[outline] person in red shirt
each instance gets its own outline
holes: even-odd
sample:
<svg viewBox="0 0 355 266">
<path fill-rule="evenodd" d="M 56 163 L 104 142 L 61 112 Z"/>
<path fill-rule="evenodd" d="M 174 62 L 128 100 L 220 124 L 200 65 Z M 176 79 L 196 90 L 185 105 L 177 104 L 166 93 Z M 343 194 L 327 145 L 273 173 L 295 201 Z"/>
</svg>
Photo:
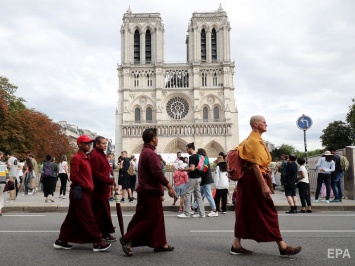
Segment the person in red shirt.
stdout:
<svg viewBox="0 0 355 266">
<path fill-rule="evenodd" d="M 58 238 L 53 245 L 54 248 L 59 249 L 64 249 L 68 250 L 74 247 L 67 242 L 83 244 L 86 243 L 93 243 L 93 251 L 95 252 L 107 250 L 112 244 L 102 243 L 102 238 L 93 213 L 91 205 L 91 195 L 94 188 L 94 184 L 92 178 L 91 168 L 88 156 L 86 155 L 91 149 L 92 140 L 87 135 L 82 135 L 77 140 L 77 144 L 79 148 L 78 152 L 74 154 L 70 162 L 70 176 L 72 181 L 69 196 L 69 200 L 70 200 L 68 213 L 60 229 L 60 233 Z"/>
<path fill-rule="evenodd" d="M 168 188 L 168 193 L 170 197 L 175 197 L 175 192 L 172 185 L 166 178 L 162 170 L 162 165 L 158 156 L 155 152 L 155 149 L 158 144 L 157 130 L 154 128 L 149 128 L 144 131 L 142 136 L 144 144 L 139 160 L 138 173 L 139 177 L 137 190 L 137 201 L 136 212 L 128 226 L 127 233 L 119 239 L 124 253 L 128 256 L 132 256 L 131 247 L 146 246 L 154 248 L 154 252 L 173 251 L 174 247 L 167 244 L 166 237 L 162 201 L 161 199 L 164 194 L 164 186 Z"/>
<path fill-rule="evenodd" d="M 92 209 L 95 216 L 96 222 L 102 235 L 103 241 L 113 242 L 117 239 L 110 234 L 115 232 L 112 222 L 110 207 L 108 198 L 109 198 L 110 191 L 114 181 L 110 176 L 110 166 L 107 157 L 105 153 L 107 145 L 107 141 L 103 136 L 98 136 L 95 140 L 95 146 L 90 155 L 90 161 L 92 172 L 92 177 L 94 184 L 94 189 L 92 195 Z"/>
</svg>

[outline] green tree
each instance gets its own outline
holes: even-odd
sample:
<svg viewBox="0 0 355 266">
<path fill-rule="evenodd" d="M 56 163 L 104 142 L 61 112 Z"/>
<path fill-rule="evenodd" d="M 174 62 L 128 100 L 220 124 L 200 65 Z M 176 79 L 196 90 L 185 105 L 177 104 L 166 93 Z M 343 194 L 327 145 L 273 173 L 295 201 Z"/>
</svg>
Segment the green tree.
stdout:
<svg viewBox="0 0 355 266">
<path fill-rule="evenodd" d="M 335 121 L 331 123 L 322 131 L 323 133 L 320 137 L 322 144 L 323 147 L 332 147 L 336 149 L 340 149 L 346 147 L 344 146 L 352 145 L 351 132 L 351 127 L 344 122 L 342 121 Z"/>
<path fill-rule="evenodd" d="M 4 111 L 8 111 L 10 112 L 16 110 L 23 110 L 27 107 L 24 104 L 25 100 L 21 97 L 17 97 L 15 94 L 18 88 L 18 87 L 10 83 L 8 78 L 4 77 L 5 76 L 0 76 L 0 93 L 3 103 L 6 103 L 6 110 Z"/>
<path fill-rule="evenodd" d="M 271 157 L 272 155 L 273 160 L 280 159 L 282 154 L 288 154 L 286 155 L 293 154 L 297 154 L 298 150 L 297 152 L 296 148 L 291 145 L 286 144 L 282 144 L 271 152 Z"/>
<path fill-rule="evenodd" d="M 355 98 L 352 98 L 352 103 L 354 103 L 350 106 L 349 107 L 349 112 L 348 112 L 346 117 L 346 121 L 349 125 L 351 129 L 351 139 L 352 143 L 350 144 L 355 144 Z"/>
<path fill-rule="evenodd" d="M 0 133 L 0 150 L 5 151 L 12 151 L 18 157 L 24 159 L 29 152 L 34 154 L 38 159 L 42 160 L 47 153 L 57 158 L 65 154 L 70 158 L 74 153 L 76 149 L 70 142 L 68 137 L 63 133 L 59 124 L 53 122 L 49 117 L 44 114 L 31 109 L 27 109 L 24 104 L 25 100 L 14 95 L 18 87 L 10 83 L 8 79 L 4 77 L 0 77 Z"/>
</svg>

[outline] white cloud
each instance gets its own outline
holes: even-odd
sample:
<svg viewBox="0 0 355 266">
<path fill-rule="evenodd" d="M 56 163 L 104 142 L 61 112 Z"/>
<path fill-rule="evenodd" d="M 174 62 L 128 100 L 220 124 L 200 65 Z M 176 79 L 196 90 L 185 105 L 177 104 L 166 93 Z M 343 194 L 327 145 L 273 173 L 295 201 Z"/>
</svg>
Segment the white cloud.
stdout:
<svg viewBox="0 0 355 266">
<path fill-rule="evenodd" d="M 123 15 L 130 5 L 133 13 L 156 12 L 161 14 L 165 30 L 165 61 L 170 62 L 185 62 L 185 40 L 188 23 L 193 11 L 210 11 L 218 9 L 220 2 L 228 15 L 231 25 L 231 57 L 236 63 L 234 84 L 236 102 L 239 113 L 240 137 L 245 137 L 249 131 L 249 117 L 259 113 L 266 117 L 270 129 L 263 137 L 275 145 L 291 144 L 303 151 L 303 132 L 296 127 L 296 119 L 304 113 L 313 119 L 313 127 L 307 131 L 308 149 L 322 148 L 319 137 L 328 124 L 336 120 L 344 120 L 354 94 L 352 86 L 355 82 L 355 26 L 353 13 L 355 2 L 340 0 L 313 1 L 309 0 L 275 0 L 265 1 L 259 0 L 241 1 L 229 0 L 185 1 L 151 1 L 135 0 L 125 2 L 110 0 L 97 1 L 41 0 L 1 1 L 0 32 L 0 74 L 7 77 L 19 87 L 17 94 L 27 100 L 27 106 L 43 112 L 55 121 L 65 120 L 82 128 L 87 128 L 110 138 L 114 138 L 114 115 L 117 103 L 118 78 L 116 69 L 120 59 L 120 30 Z"/>
</svg>

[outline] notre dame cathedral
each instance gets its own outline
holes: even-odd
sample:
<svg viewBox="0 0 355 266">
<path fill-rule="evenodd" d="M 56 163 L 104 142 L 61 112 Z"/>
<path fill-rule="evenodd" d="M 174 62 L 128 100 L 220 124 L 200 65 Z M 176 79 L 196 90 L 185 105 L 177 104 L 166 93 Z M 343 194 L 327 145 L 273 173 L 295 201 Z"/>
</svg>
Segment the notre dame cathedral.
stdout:
<svg viewBox="0 0 355 266">
<path fill-rule="evenodd" d="M 123 16 L 123 23 L 121 27 L 121 63 L 118 67 L 119 86 L 118 93 L 118 104 L 115 116 L 116 124 L 115 143 L 116 157 L 125 149 L 129 154 L 140 153 L 143 144 L 142 135 L 145 128 L 154 127 L 158 129 L 159 143 L 157 149 L 158 153 L 175 153 L 179 150 L 185 152 L 187 143 L 195 142 L 196 148 L 205 148 L 209 157 L 216 157 L 221 150 L 225 152 L 239 144 L 238 115 L 235 103 L 233 78 L 235 65 L 230 58 L 230 24 L 226 13 L 220 5 L 218 10 L 211 12 L 194 12 L 188 25 L 188 31 L 186 39 L 186 63 L 165 63 L 164 58 L 164 27 L 160 13 L 132 13 L 130 7 Z"/>
</svg>

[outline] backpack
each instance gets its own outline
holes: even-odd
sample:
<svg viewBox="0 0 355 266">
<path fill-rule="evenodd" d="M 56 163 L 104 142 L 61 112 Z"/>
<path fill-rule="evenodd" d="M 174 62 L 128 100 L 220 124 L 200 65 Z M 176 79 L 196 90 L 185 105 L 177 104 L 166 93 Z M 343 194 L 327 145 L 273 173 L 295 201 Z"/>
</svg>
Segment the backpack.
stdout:
<svg viewBox="0 0 355 266">
<path fill-rule="evenodd" d="M 130 165 L 127 171 L 128 175 L 133 176 L 136 174 L 135 169 L 135 168 L 132 162 L 130 162 Z"/>
<path fill-rule="evenodd" d="M 349 163 L 348 159 L 344 156 L 340 156 L 340 167 L 341 171 L 347 171 L 349 167 Z"/>
<path fill-rule="evenodd" d="M 52 162 L 48 163 L 44 163 L 43 167 L 44 175 L 47 176 L 55 176 L 54 172 L 51 166 L 52 164 Z"/>
<path fill-rule="evenodd" d="M 204 173 L 208 171 L 208 167 L 209 161 L 208 157 L 206 157 L 200 154 L 198 154 L 198 163 L 196 167 L 197 171 L 198 169 L 199 171 Z"/>
<path fill-rule="evenodd" d="M 229 151 L 226 158 L 227 164 L 227 166 L 228 178 L 233 181 L 237 181 L 241 179 L 244 173 L 244 169 L 243 167 L 244 161 L 239 155 L 239 150 L 237 146 L 234 150 Z"/>
</svg>

